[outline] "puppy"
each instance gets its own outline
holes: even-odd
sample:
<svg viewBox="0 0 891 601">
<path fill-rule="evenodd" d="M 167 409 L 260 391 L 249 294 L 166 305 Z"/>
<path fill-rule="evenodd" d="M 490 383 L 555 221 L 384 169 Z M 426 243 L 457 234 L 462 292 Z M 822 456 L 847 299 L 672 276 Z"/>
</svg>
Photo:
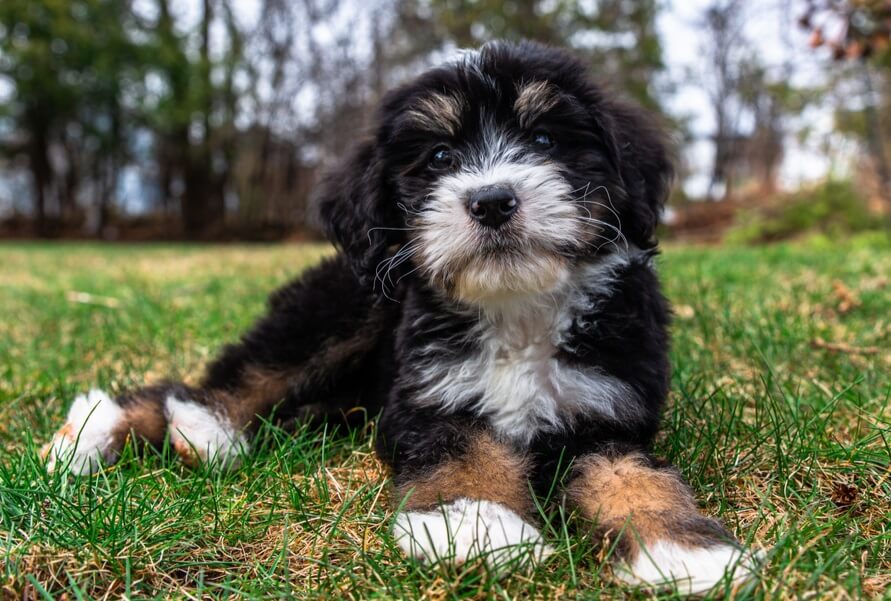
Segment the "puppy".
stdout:
<svg viewBox="0 0 891 601">
<path fill-rule="evenodd" d="M 615 541 L 616 575 L 625 582 L 697 593 L 750 577 L 756 561 L 717 521 L 701 515 L 690 489 L 675 469 L 648 454 L 669 389 L 669 309 L 654 269 L 655 229 L 672 180 L 672 166 L 664 134 L 648 113 L 617 99 L 589 79 L 586 66 L 563 51 L 530 43 L 512 44 L 496 42 L 428 72 L 385 96 L 371 135 L 321 183 L 317 204 L 322 224 L 341 252 L 270 296 L 268 313 L 237 344 L 226 347 L 197 388 L 168 382 L 112 397 L 98 390 L 75 399 L 66 423 L 44 449 L 49 468 L 85 473 L 114 462 L 128 437 L 159 447 L 168 442 L 187 461 L 234 465 L 263 417 L 283 422 L 350 412 L 356 405 L 378 414 L 376 449 L 393 474 L 396 541 L 406 553 L 421 560 L 461 562 L 480 557 L 497 571 L 512 561 L 538 561 L 552 551 L 539 530 L 534 498 L 558 486 L 567 502 L 596 526 L 590 536 Z"/>
</svg>

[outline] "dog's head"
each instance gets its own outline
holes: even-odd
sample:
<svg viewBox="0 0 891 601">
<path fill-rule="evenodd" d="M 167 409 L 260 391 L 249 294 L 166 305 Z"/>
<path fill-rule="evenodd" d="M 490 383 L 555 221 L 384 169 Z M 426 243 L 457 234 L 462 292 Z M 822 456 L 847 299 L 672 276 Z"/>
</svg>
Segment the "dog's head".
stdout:
<svg viewBox="0 0 891 601">
<path fill-rule="evenodd" d="M 372 138 L 360 144 L 352 155 L 323 180 L 317 204 L 328 234 L 345 251 L 361 280 L 387 293 L 401 276 L 421 277 L 453 298 L 470 303 L 553 290 L 568 278 L 573 266 L 588 257 L 633 245 L 643 248 L 653 247 L 656 224 L 671 183 L 672 167 L 664 135 L 651 116 L 638 107 L 617 100 L 589 79 L 585 65 L 564 51 L 531 43 L 512 44 L 497 42 L 427 72 L 387 95 L 380 109 Z"/>
</svg>

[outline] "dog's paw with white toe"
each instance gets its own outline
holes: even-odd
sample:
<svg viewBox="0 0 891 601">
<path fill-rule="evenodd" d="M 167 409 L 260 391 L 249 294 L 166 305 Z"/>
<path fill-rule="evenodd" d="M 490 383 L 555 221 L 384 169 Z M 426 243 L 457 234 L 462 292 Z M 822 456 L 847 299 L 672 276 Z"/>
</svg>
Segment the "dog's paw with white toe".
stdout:
<svg viewBox="0 0 891 601">
<path fill-rule="evenodd" d="M 46 461 L 47 469 L 51 472 L 64 466 L 74 474 L 88 474 L 97 471 L 101 465 L 114 463 L 117 459 L 119 450 L 116 437 L 123 415 L 123 409 L 105 392 L 95 389 L 86 394 L 76 397 L 70 409 L 65 423 L 54 435 L 51 441 L 42 447 L 41 455 Z"/>
<path fill-rule="evenodd" d="M 729 544 L 717 544 L 706 547 L 690 547 L 666 540 L 661 540 L 641 548 L 634 560 L 621 562 L 615 569 L 616 576 L 625 583 L 656 589 L 676 588 L 679 593 L 687 595 L 697 595 L 706 593 L 719 586 L 735 587 L 753 578 L 762 559 L 760 555 Z"/>
<path fill-rule="evenodd" d="M 246 452 L 248 445 L 245 435 L 232 427 L 228 420 L 215 412 L 211 408 L 188 399 L 181 399 L 171 394 L 165 400 L 165 415 L 169 423 L 168 428 L 171 444 L 174 450 L 186 464 L 194 466 L 202 463 L 222 468 L 236 468 L 240 463 L 241 456 Z"/>
<path fill-rule="evenodd" d="M 441 561 L 446 563 L 459 564 L 482 557 L 486 565 L 498 575 L 503 575 L 509 567 L 527 567 L 543 560 L 554 551 L 545 543 L 538 529 L 525 521 L 515 512 L 501 504 L 489 501 L 462 498 L 429 511 L 404 511 L 397 516 L 394 529 L 395 539 L 404 552 L 411 557 L 432 563 Z"/>
</svg>

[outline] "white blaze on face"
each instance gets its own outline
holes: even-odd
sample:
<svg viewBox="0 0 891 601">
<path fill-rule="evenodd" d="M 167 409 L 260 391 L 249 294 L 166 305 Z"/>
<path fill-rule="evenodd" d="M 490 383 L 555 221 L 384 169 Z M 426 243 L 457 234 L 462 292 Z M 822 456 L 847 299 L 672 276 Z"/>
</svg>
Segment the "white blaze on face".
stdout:
<svg viewBox="0 0 891 601">
<path fill-rule="evenodd" d="M 568 262 L 556 251 L 576 245 L 583 234 L 577 208 L 571 199 L 572 188 L 552 162 L 524 159 L 523 148 L 510 145 L 502 135 L 490 134 L 484 151 L 468 159 L 457 172 L 442 177 L 437 181 L 426 208 L 417 221 L 419 232 L 419 263 L 432 280 L 451 284 L 453 294 L 466 301 L 485 301 L 524 294 L 549 292 L 568 279 Z M 518 211 L 510 221 L 497 230 L 487 229 L 472 218 L 467 211 L 468 199 L 473 192 L 490 187 L 506 187 L 514 192 L 519 202 Z"/>
</svg>

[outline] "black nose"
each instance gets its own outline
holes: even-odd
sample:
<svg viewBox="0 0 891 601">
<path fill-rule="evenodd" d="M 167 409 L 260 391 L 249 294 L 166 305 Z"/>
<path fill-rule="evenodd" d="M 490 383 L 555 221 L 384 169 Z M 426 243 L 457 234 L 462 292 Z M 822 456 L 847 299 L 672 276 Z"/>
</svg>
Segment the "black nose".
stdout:
<svg viewBox="0 0 891 601">
<path fill-rule="evenodd" d="M 473 193 L 470 198 L 468 205 L 468 211 L 473 218 L 486 227 L 497 228 L 507 222 L 518 209 L 519 202 L 512 191 L 506 188 L 498 187 L 480 190 Z"/>
</svg>

